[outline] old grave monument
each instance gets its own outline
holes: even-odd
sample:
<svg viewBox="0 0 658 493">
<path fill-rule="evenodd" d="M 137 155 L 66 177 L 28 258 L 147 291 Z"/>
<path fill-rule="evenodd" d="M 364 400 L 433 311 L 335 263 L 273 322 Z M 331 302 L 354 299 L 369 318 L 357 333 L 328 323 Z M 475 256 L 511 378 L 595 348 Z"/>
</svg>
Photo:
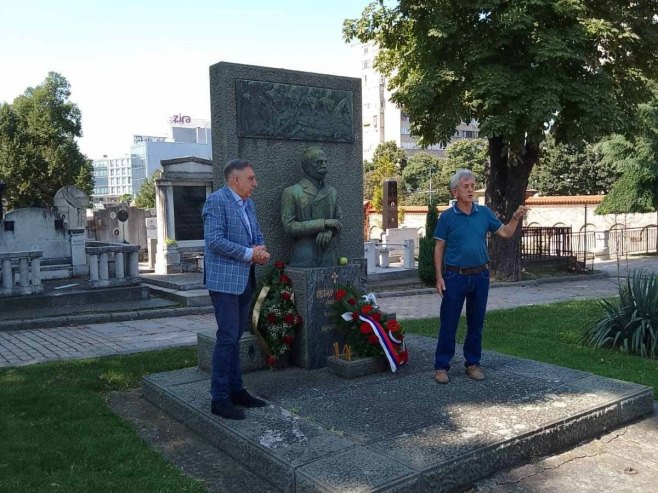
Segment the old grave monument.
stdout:
<svg viewBox="0 0 658 493">
<path fill-rule="evenodd" d="M 302 333 L 298 334 L 292 357 L 292 363 L 308 370 L 323 367 L 334 343 L 342 340 L 342 336 L 327 319 L 327 308 L 331 304 L 336 286 L 348 282 L 360 289 L 365 287 L 365 265 L 363 261 L 362 159 L 361 122 L 361 88 L 359 79 L 227 63 L 219 63 L 210 67 L 211 110 L 213 133 L 214 187 L 223 185 L 222 169 L 225 163 L 236 157 L 252 162 L 260 185 L 253 197 L 266 243 L 274 261 L 285 261 L 289 266 L 286 270 L 292 281 L 297 308 L 304 321 Z M 351 259 L 347 266 L 338 266 L 338 257 Z"/>
</svg>

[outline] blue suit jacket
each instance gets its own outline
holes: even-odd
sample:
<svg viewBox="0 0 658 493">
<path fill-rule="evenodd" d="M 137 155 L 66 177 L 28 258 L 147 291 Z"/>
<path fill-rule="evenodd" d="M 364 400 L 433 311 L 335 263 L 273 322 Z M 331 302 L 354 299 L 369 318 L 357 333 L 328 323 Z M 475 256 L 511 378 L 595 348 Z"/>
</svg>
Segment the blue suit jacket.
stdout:
<svg viewBox="0 0 658 493">
<path fill-rule="evenodd" d="M 246 210 L 254 234 L 253 240 L 239 204 L 235 200 L 228 186 L 224 186 L 210 195 L 204 204 L 203 211 L 205 249 L 204 264 L 204 273 L 205 283 L 208 290 L 232 294 L 240 294 L 244 292 L 250 273 L 251 262 L 243 260 L 248 248 L 257 245 L 264 245 L 264 239 L 255 212 L 255 207 L 252 200 L 248 199 Z"/>
</svg>

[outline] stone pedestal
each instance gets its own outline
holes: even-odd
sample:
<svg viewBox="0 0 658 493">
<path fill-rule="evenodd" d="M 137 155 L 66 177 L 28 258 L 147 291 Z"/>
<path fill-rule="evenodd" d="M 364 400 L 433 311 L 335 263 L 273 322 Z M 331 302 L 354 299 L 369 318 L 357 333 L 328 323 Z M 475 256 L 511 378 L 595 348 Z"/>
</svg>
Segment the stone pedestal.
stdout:
<svg viewBox="0 0 658 493">
<path fill-rule="evenodd" d="M 369 242 L 364 242 L 364 251 L 367 267 L 368 272 L 374 272 L 375 267 L 378 265 L 377 258 L 378 254 L 376 248 L 377 246 L 375 242 L 367 241 Z"/>
<path fill-rule="evenodd" d="M 595 247 L 591 250 L 594 255 L 601 260 L 610 260 L 609 247 L 609 231 L 606 231 L 595 232 Z"/>
<path fill-rule="evenodd" d="M 366 292 L 366 267 L 365 260 L 359 259 L 344 266 L 340 266 L 321 268 L 300 268 L 286 267 L 286 273 L 291 279 L 295 297 L 295 304 L 304 321 L 303 326 L 296 336 L 296 342 L 293 346 L 291 364 L 307 369 L 315 369 L 325 367 L 327 357 L 333 354 L 333 342 L 338 342 L 341 347 L 345 343 L 344 338 L 333 323 L 330 308 L 334 300 L 334 294 L 339 285 L 350 284 L 360 291 Z"/>
<path fill-rule="evenodd" d="M 148 264 L 148 268 L 154 270 L 156 265 L 157 242 L 157 238 L 147 238 Z"/>
<path fill-rule="evenodd" d="M 89 268 L 87 261 L 85 250 L 86 244 L 86 233 L 84 229 L 80 229 L 78 230 L 69 230 L 69 237 L 71 248 L 71 255 L 73 272 L 74 276 L 85 276 L 89 274 Z"/>
<path fill-rule="evenodd" d="M 158 242 L 158 254 L 156 259 L 155 274 L 163 274 L 182 273 L 181 256 L 177 246 L 171 245 L 163 245 L 162 248 Z"/>
</svg>

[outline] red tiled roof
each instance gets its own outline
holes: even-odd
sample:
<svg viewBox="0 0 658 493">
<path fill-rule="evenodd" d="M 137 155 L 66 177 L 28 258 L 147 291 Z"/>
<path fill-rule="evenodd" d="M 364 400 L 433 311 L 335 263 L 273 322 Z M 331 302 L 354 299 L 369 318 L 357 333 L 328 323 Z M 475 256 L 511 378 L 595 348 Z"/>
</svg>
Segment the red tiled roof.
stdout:
<svg viewBox="0 0 658 493">
<path fill-rule="evenodd" d="M 537 205 L 579 205 L 600 204 L 605 196 L 606 195 L 577 195 L 573 196 L 533 196 L 526 199 L 525 205 L 530 206 Z"/>
</svg>

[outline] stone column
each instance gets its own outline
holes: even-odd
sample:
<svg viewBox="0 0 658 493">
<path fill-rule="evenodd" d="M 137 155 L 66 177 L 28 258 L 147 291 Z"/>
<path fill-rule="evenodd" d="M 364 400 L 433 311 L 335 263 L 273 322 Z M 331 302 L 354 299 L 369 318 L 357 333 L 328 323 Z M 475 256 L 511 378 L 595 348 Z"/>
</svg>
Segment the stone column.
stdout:
<svg viewBox="0 0 658 493">
<path fill-rule="evenodd" d="M 124 271 L 124 254 L 121 252 L 116 252 L 115 255 L 115 277 L 118 279 L 124 279 L 125 276 Z"/>
<path fill-rule="evenodd" d="M 32 292 L 35 293 L 42 292 L 43 288 L 41 280 L 40 263 L 41 258 L 37 257 L 33 257 L 31 260 L 31 274 Z"/>
<path fill-rule="evenodd" d="M 8 259 L 2 259 L 1 263 L 2 283 L 2 292 L 10 292 L 13 288 L 13 273 L 11 263 L 11 259 L 7 258 Z"/>
<path fill-rule="evenodd" d="M 377 258 L 376 243 L 374 242 L 368 241 L 364 243 L 364 252 L 367 268 L 368 273 L 373 273 L 377 265 Z"/>
<path fill-rule="evenodd" d="M 404 242 L 404 268 L 411 269 L 415 268 L 414 251 L 415 247 L 415 243 L 413 239 L 405 239 Z"/>
<path fill-rule="evenodd" d="M 102 252 L 99 256 L 99 276 L 100 280 L 105 280 L 105 281 L 109 280 L 109 262 L 108 253 Z"/>
<path fill-rule="evenodd" d="M 19 262 L 20 282 L 20 294 L 30 294 L 31 292 L 30 284 L 29 263 L 29 258 L 26 256 L 20 258 Z"/>
<path fill-rule="evenodd" d="M 129 252 L 128 275 L 131 277 L 138 277 L 139 273 L 139 254 L 136 250 L 135 252 Z"/>
<path fill-rule="evenodd" d="M 99 281 L 99 273 L 98 256 L 95 254 L 88 254 L 89 275 L 91 281 Z"/>
</svg>

